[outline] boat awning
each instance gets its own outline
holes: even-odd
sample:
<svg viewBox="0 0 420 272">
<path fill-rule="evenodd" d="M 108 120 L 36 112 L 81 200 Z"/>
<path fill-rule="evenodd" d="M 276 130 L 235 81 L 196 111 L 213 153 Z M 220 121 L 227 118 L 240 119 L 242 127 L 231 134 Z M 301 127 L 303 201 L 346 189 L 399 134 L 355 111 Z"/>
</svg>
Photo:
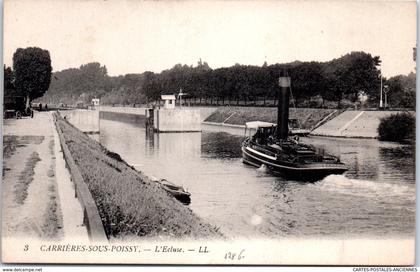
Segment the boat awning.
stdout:
<svg viewBox="0 0 420 272">
<path fill-rule="evenodd" d="M 255 129 L 262 128 L 272 127 L 276 126 L 276 124 L 268 122 L 258 121 L 250 121 L 252 122 L 247 122 L 245 123 L 247 128 L 251 128 Z"/>
</svg>

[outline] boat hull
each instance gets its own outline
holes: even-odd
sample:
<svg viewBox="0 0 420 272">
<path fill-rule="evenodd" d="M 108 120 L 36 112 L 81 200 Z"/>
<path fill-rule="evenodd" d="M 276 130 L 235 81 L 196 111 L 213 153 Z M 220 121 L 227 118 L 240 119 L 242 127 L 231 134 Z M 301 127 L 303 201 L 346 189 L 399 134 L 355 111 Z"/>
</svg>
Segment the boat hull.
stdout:
<svg viewBox="0 0 420 272">
<path fill-rule="evenodd" d="M 175 197 L 178 201 L 182 202 L 182 203 L 187 205 L 191 203 L 190 193 L 184 191 L 178 190 L 174 190 L 167 188 L 164 187 L 165 190 L 170 194 Z"/>
<path fill-rule="evenodd" d="M 264 164 L 271 173 L 284 177 L 291 180 L 295 180 L 313 182 L 320 180 L 329 175 L 336 174 L 342 174 L 348 169 L 343 163 L 323 163 L 297 164 L 278 161 L 275 157 L 264 154 L 246 146 L 242 146 L 242 158 L 243 163 L 257 167 L 260 167 Z"/>
</svg>

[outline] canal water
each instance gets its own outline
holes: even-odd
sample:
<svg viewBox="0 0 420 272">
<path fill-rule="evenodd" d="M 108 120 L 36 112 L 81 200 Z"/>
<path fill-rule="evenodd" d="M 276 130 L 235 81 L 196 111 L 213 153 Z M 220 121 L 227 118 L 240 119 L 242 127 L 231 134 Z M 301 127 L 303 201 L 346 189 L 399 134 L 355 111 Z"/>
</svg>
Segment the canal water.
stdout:
<svg viewBox="0 0 420 272">
<path fill-rule="evenodd" d="M 301 140 L 338 157 L 349 166 L 350 170 L 343 175 L 333 175 L 314 183 L 306 183 L 274 177 L 262 170 L 242 164 L 240 146 L 244 132 L 240 129 L 227 129 L 221 132 L 219 127 L 203 126 L 203 133 L 147 133 L 143 125 L 144 120 L 115 114 L 101 114 L 99 142 L 112 151 L 119 153 L 127 162 L 148 175 L 167 179 L 188 189 L 192 196 L 190 207 L 194 212 L 210 223 L 219 227 L 226 236 L 236 238 L 279 238 L 330 237 L 355 238 L 414 237 L 415 229 L 415 151 L 413 146 L 380 142 L 376 140 L 327 138 L 313 137 Z"/>
</svg>

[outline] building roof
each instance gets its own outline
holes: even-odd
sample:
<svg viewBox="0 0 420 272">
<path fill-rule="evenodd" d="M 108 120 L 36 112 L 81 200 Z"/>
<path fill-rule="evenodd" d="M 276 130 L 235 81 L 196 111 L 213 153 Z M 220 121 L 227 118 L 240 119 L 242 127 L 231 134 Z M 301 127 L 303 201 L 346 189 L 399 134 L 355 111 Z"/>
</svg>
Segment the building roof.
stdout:
<svg viewBox="0 0 420 272">
<path fill-rule="evenodd" d="M 175 98 L 176 100 L 175 95 L 161 95 L 161 99 L 164 100 L 175 100 Z"/>
</svg>

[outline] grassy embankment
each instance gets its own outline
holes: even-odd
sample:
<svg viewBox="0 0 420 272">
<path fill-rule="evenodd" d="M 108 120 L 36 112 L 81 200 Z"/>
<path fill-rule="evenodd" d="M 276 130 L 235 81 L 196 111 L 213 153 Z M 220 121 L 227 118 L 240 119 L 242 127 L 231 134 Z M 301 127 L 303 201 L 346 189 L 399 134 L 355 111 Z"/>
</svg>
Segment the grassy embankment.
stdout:
<svg viewBox="0 0 420 272">
<path fill-rule="evenodd" d="M 112 153 L 59 117 L 57 123 L 63 132 L 66 143 L 90 191 L 97 206 L 107 236 L 120 238 L 136 236 L 156 237 L 161 236 L 179 238 L 215 238 L 223 236 L 215 227 L 205 222 L 191 211 L 188 207 L 181 204 L 158 185 L 123 161 L 118 154 Z"/>
<path fill-rule="evenodd" d="M 271 107 L 272 108 L 252 107 L 222 107 L 217 109 L 217 111 L 210 115 L 205 121 L 210 122 L 223 123 L 237 125 L 243 125 L 247 122 L 252 121 L 263 121 L 275 123 L 277 122 L 277 108 Z M 334 109 L 293 108 L 290 108 L 289 113 L 289 119 L 298 119 L 302 129 L 311 129 L 320 121 L 334 111 Z"/>
</svg>

